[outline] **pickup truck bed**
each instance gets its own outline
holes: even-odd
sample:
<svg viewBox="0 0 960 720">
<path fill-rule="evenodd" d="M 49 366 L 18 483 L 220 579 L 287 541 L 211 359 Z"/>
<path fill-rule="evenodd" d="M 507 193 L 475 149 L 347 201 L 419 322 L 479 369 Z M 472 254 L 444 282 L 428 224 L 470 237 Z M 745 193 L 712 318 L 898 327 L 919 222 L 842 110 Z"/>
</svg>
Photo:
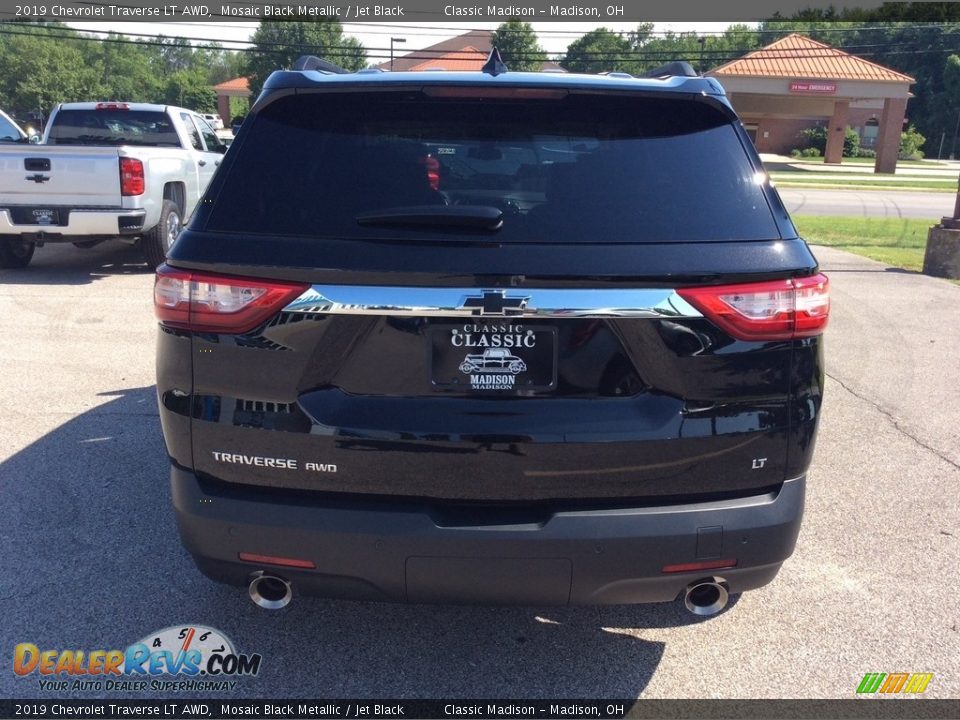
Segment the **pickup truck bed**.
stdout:
<svg viewBox="0 0 960 720">
<path fill-rule="evenodd" d="M 150 266 L 158 265 L 188 219 L 221 160 L 225 147 L 212 130 L 191 111 L 175 107 L 114 103 L 76 103 L 60 106 L 51 118 L 43 145 L 0 147 L 0 267 L 25 267 L 30 261 L 34 248 L 48 242 L 71 242 L 84 248 L 113 237 L 139 243 Z"/>
</svg>

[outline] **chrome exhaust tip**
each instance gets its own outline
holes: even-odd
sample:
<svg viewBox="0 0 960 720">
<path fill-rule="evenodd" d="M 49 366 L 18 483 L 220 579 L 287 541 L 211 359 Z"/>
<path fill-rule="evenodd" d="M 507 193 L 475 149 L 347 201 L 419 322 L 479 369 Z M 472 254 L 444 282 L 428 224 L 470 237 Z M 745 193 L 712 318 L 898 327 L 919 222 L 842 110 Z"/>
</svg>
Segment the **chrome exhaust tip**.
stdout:
<svg viewBox="0 0 960 720">
<path fill-rule="evenodd" d="M 252 576 L 248 590 L 250 597 L 257 606 L 269 610 L 279 610 L 288 605 L 292 599 L 292 588 L 291 583 L 279 577 L 267 574 L 263 571 L 259 571 Z"/>
<path fill-rule="evenodd" d="M 720 612 L 728 603 L 729 596 L 728 587 L 725 579 L 717 576 L 696 581 L 687 586 L 684 597 L 685 607 L 693 614 L 701 616 L 710 616 Z"/>
</svg>

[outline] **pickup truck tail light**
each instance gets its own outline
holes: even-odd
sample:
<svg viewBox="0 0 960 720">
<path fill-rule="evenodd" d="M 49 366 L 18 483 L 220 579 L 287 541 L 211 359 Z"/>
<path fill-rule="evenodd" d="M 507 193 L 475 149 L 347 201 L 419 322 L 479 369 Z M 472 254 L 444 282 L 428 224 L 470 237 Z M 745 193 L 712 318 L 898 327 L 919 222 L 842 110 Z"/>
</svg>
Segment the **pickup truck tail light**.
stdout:
<svg viewBox="0 0 960 720">
<path fill-rule="evenodd" d="M 679 289 L 677 293 L 699 310 L 709 319 L 735 338 L 752 341 L 793 339 L 820 335 L 826 327 L 829 316 L 829 281 L 825 275 L 819 274 L 812 277 L 755 283 Z"/>
<path fill-rule="evenodd" d="M 121 191 L 121 196 L 136 196 L 145 193 L 145 181 L 143 164 L 141 160 L 122 156 L 119 160 L 119 164 Z"/>
<path fill-rule="evenodd" d="M 425 168 L 429 185 L 433 190 L 439 190 L 440 186 L 440 164 L 437 158 L 428 155 L 420 158 L 419 161 Z"/>
<path fill-rule="evenodd" d="M 203 332 L 238 334 L 252 330 L 277 313 L 287 304 L 306 290 L 310 284 L 255 279 L 185 271 L 162 265 L 157 270 L 154 292 L 155 314 L 161 324 L 168 327 Z"/>
</svg>

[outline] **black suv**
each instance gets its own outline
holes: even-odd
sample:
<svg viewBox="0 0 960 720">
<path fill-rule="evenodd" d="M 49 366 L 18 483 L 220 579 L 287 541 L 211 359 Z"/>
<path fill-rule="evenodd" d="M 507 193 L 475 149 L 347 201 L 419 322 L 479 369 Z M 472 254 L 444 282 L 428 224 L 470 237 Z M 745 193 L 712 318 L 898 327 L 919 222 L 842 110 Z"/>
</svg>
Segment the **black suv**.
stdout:
<svg viewBox="0 0 960 720">
<path fill-rule="evenodd" d="M 246 586 L 259 606 L 283 607 L 294 592 L 355 599 L 524 604 L 608 604 L 684 600 L 691 612 L 718 613 L 732 594 L 769 584 L 793 550 L 800 525 L 823 388 L 822 334 L 829 312 L 827 280 L 796 230 L 720 85 L 680 64 L 651 78 L 505 72 L 493 59 L 483 73 L 282 71 L 271 75 L 192 221 L 157 272 L 158 392 L 180 534 L 201 570 L 215 580 Z"/>
</svg>

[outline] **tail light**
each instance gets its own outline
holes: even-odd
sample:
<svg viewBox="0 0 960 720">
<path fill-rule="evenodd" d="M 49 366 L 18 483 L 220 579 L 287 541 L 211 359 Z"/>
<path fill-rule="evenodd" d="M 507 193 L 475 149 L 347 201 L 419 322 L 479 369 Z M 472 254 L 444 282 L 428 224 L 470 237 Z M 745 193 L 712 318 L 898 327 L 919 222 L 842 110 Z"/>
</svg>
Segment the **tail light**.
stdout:
<svg viewBox="0 0 960 720">
<path fill-rule="evenodd" d="M 143 164 L 141 160 L 127 157 L 120 157 L 119 162 L 121 193 L 122 196 L 134 196 L 143 194 L 145 191 L 145 181 Z"/>
<path fill-rule="evenodd" d="M 429 155 L 420 158 L 420 163 L 425 166 L 428 180 L 430 187 L 434 190 L 439 190 L 440 186 L 440 164 L 437 158 Z"/>
<path fill-rule="evenodd" d="M 708 287 L 684 288 L 676 292 L 712 321 L 735 338 L 754 341 L 792 339 L 814 336 L 822 333 L 827 324 L 829 315 L 829 281 L 825 275 L 819 274 L 811 277 L 766 282 Z"/>
<path fill-rule="evenodd" d="M 100 102 L 95 105 L 95 110 L 129 110 L 129 104 L 121 102 Z"/>
<path fill-rule="evenodd" d="M 154 306 L 157 319 L 164 326 L 202 332 L 237 334 L 252 330 L 277 313 L 287 304 L 308 288 L 308 284 L 225 276 L 178 270 L 162 264 L 157 271 L 154 292 Z"/>
</svg>

